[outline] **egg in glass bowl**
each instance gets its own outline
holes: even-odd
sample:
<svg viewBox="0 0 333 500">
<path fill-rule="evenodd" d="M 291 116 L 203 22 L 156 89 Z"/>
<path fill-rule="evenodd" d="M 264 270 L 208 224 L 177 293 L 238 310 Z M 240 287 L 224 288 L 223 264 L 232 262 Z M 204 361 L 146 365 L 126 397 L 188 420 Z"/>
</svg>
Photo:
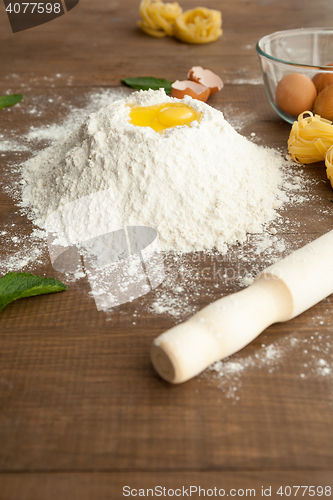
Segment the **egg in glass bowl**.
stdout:
<svg viewBox="0 0 333 500">
<path fill-rule="evenodd" d="M 333 28 L 302 28 L 276 32 L 265 36 L 258 41 L 256 49 L 266 91 L 270 102 L 275 111 L 287 122 L 293 123 L 302 112 L 309 111 L 313 112 L 328 120 L 333 121 Z"/>
</svg>

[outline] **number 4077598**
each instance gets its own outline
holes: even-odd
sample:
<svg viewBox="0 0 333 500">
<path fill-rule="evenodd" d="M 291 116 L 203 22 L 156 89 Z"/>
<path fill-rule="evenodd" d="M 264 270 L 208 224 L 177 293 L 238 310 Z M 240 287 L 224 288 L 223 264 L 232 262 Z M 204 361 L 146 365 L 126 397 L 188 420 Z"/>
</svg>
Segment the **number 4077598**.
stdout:
<svg viewBox="0 0 333 500">
<path fill-rule="evenodd" d="M 19 14 L 37 13 L 41 14 L 45 13 L 49 14 L 53 13 L 57 14 L 61 13 L 61 3 L 27 3 L 11 3 L 6 7 L 6 11 L 10 13 Z"/>
<path fill-rule="evenodd" d="M 299 497 L 307 495 L 307 496 L 320 497 L 322 496 L 331 497 L 332 490 L 331 486 L 285 486 L 285 487 L 281 486 L 277 491 L 277 495 L 291 497 L 291 496 L 295 497 L 297 496 Z"/>
</svg>

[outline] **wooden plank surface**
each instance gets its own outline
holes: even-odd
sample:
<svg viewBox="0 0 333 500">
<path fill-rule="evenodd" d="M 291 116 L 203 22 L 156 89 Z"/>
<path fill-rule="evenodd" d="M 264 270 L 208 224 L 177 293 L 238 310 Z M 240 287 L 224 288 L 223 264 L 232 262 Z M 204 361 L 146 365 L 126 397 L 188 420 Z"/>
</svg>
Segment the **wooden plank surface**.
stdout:
<svg viewBox="0 0 333 500">
<path fill-rule="evenodd" d="M 164 287 L 106 313 L 97 311 L 86 279 L 70 283 L 67 293 L 18 301 L 4 308 L 0 316 L 0 500 L 105 499 L 123 498 L 122 487 L 149 488 L 161 483 L 170 488 L 195 484 L 208 488 L 255 488 L 259 497 L 261 485 L 276 487 L 295 484 L 333 486 L 332 376 L 322 376 L 317 363 L 324 357 L 332 366 L 333 316 L 332 296 L 287 324 L 274 325 L 232 359 L 244 367 L 244 373 L 219 379 L 213 371 L 174 388 L 157 377 L 149 362 L 149 343 L 159 334 L 217 298 L 243 287 L 238 275 L 261 270 L 270 262 L 271 254 L 255 252 L 259 235 L 251 235 L 245 248 L 233 247 L 225 256 L 196 254 L 182 256 L 177 262 L 170 254 L 165 260 L 168 279 Z M 210 100 L 245 135 L 258 143 L 285 151 L 290 127 L 279 119 L 270 108 L 260 78 L 254 43 L 263 35 L 276 30 L 304 26 L 333 26 L 331 0 L 255 1 L 212 1 L 203 4 L 222 9 L 224 34 L 220 41 L 206 46 L 189 46 L 170 39 L 156 40 L 141 33 L 134 25 L 138 16 L 138 1 L 81 0 L 75 9 L 51 23 L 13 35 L 2 5 L 0 9 L 0 95 L 8 90 L 25 93 L 25 103 L 1 112 L 0 135 L 25 136 L 31 127 L 59 123 L 67 116 L 69 106 L 84 107 L 92 92 L 119 85 L 123 76 L 149 75 L 171 79 L 182 78 L 193 64 L 208 67 L 223 77 L 226 87 Z M 332 193 L 322 164 L 305 168 L 291 167 L 308 181 L 306 203 L 289 205 L 280 215 L 290 223 L 277 225 L 278 235 L 286 244 L 281 256 L 332 229 Z M 0 157 L 0 223 L 10 236 L 19 233 L 29 236 L 33 224 L 20 213 L 5 187 L 18 177 L 14 167 L 44 145 L 40 143 L 25 151 L 6 150 Z M 43 255 L 26 270 L 62 278 L 49 263 L 45 242 L 38 242 Z M 157 314 L 151 305 L 164 294 L 175 303 L 176 314 Z M 19 250 L 12 247 L 11 239 L 1 239 L 1 259 Z M 275 358 L 264 357 L 269 345 L 275 348 Z M 237 272 L 233 277 L 222 277 L 226 268 Z M 36 116 L 26 111 L 32 102 L 38 112 Z M 174 291 L 179 284 L 185 289 L 183 295 Z M 187 0 L 183 2 L 184 9 L 196 5 Z M 273 490 L 272 498 L 281 498 Z"/>
</svg>

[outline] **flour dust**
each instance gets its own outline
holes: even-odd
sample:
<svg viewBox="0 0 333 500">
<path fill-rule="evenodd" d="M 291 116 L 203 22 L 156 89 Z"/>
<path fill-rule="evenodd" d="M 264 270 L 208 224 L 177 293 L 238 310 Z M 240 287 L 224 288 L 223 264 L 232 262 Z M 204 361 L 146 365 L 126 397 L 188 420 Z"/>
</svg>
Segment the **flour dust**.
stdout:
<svg viewBox="0 0 333 500">
<path fill-rule="evenodd" d="M 262 221 L 260 231 L 245 235 L 241 244 L 236 242 L 219 252 L 215 250 L 209 250 L 186 253 L 174 251 L 164 252 L 166 277 L 162 284 L 155 289 L 151 300 L 147 302 L 146 309 L 151 315 L 171 318 L 174 323 L 182 322 L 200 309 L 200 301 L 207 303 L 221 297 L 222 293 L 228 293 L 249 285 L 261 270 L 297 248 L 301 243 L 287 241 L 283 235 L 287 231 L 297 234 L 300 223 L 284 215 L 285 207 L 296 206 L 309 200 L 308 180 L 293 163 L 286 161 L 283 167 L 283 180 L 279 188 L 283 192 L 284 204 L 275 214 L 273 220 Z M 4 162 L 10 156 L 10 170 L 2 180 L 2 190 L 18 202 L 22 188 L 20 175 L 22 162 L 34 156 L 44 148 L 66 140 L 70 133 L 92 113 L 106 105 L 129 95 L 129 89 L 100 89 L 85 95 L 85 106 L 70 105 L 52 97 L 45 102 L 36 97 L 24 106 L 18 105 L 22 113 L 34 118 L 35 122 L 19 137 L 13 129 L 2 130 L 0 137 L 0 157 Z M 222 391 L 227 399 L 237 403 L 242 391 L 243 376 L 256 369 L 263 370 L 269 374 L 280 369 L 286 356 L 302 346 L 303 365 L 298 374 L 300 380 L 306 381 L 309 377 L 331 379 L 333 369 L 330 337 L 321 335 L 318 326 L 330 320 L 326 317 L 313 319 L 313 336 L 304 338 L 296 332 L 269 345 L 262 346 L 253 354 L 244 357 L 239 353 L 228 359 L 214 364 L 202 376 Z M 23 232 L 20 222 L 20 213 L 34 219 L 31 208 L 27 207 L 16 212 L 2 224 L 0 235 L 2 247 L 6 249 L 5 256 L 0 262 L 0 274 L 12 271 L 32 272 L 49 260 L 45 231 L 30 224 Z M 65 117 L 55 123 L 47 123 L 47 114 L 55 104 L 66 109 Z M 250 124 L 249 116 L 235 115 L 232 125 L 237 131 Z M 64 281 L 70 281 L 82 278 L 83 273 L 67 274 Z M 136 324 L 141 312 L 137 309 L 129 321 Z M 247 141 L 255 142 L 257 138 L 253 134 Z M 232 110 L 228 108 L 226 114 L 232 116 Z M 106 315 L 107 319 L 112 315 L 112 311 Z M 9 107 L 5 112 L 12 113 Z"/>
</svg>

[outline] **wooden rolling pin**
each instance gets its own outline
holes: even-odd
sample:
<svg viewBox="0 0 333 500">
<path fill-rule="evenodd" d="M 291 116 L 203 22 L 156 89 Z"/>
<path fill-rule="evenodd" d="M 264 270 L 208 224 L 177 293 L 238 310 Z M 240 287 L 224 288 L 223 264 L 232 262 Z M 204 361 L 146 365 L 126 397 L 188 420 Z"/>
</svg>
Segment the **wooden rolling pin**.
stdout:
<svg viewBox="0 0 333 500">
<path fill-rule="evenodd" d="M 156 370 L 162 378 L 173 383 L 182 383 L 197 375 L 214 362 L 231 355 L 244 347 L 269 326 L 274 323 L 287 321 L 297 316 L 333 292 L 333 230 L 264 270 L 248 288 L 220 299 L 206 307 L 185 322 L 163 333 L 153 341 L 151 349 L 151 360 Z"/>
</svg>

